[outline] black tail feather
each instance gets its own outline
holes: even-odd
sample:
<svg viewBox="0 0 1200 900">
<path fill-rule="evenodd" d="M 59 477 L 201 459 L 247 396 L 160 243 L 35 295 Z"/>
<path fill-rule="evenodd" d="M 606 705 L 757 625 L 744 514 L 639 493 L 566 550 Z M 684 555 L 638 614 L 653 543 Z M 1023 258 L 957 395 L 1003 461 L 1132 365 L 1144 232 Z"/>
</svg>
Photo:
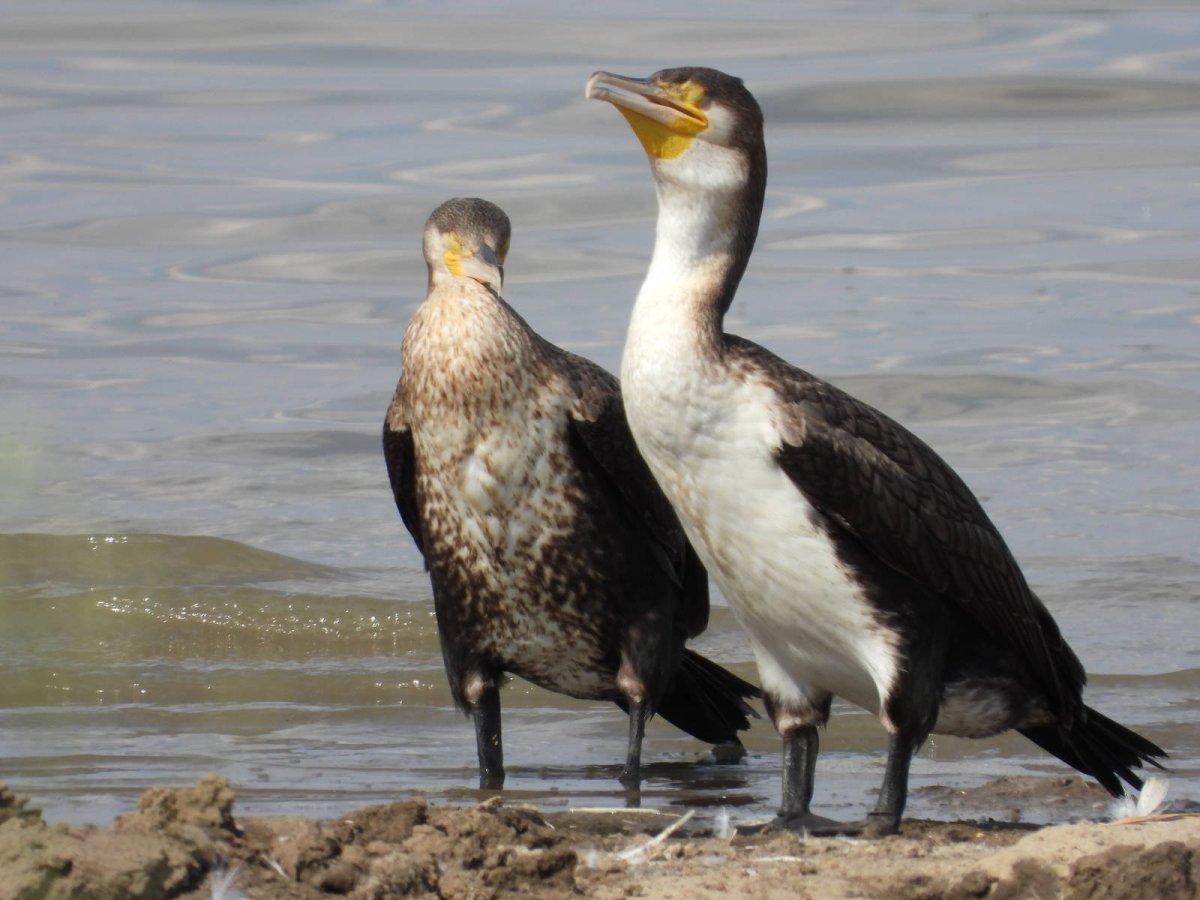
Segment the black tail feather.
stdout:
<svg viewBox="0 0 1200 900">
<path fill-rule="evenodd" d="M 1054 725 L 1023 729 L 1021 733 L 1048 752 L 1079 771 L 1094 778 L 1113 796 L 1125 795 L 1123 782 L 1140 791 L 1143 779 L 1133 771 L 1147 764 L 1163 769 L 1158 760 L 1168 757 L 1164 750 L 1149 740 L 1090 708 L 1084 707 L 1082 716 L 1068 729 Z"/>
<path fill-rule="evenodd" d="M 760 689 L 693 651 L 685 649 L 674 679 L 659 702 L 656 712 L 678 728 L 709 744 L 739 742 L 738 732 L 750 728 L 749 717 L 759 718 L 759 714 L 745 700 L 762 697 Z"/>
</svg>

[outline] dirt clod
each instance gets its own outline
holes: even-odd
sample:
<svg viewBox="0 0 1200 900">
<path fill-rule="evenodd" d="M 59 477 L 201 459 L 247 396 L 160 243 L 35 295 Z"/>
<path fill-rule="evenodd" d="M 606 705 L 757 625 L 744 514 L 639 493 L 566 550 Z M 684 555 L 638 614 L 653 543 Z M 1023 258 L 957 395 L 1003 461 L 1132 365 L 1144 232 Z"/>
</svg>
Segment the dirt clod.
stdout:
<svg viewBox="0 0 1200 900">
<path fill-rule="evenodd" d="M 1044 827 L 1006 823 L 905 821 L 899 835 L 878 840 L 810 839 L 788 833 L 731 839 L 713 837 L 708 825 L 680 822 L 679 810 L 543 812 L 491 800 L 476 807 L 430 807 L 424 800 L 406 800 L 357 810 L 324 822 L 294 816 L 233 818 L 234 793 L 227 781 L 207 775 L 191 788 L 147 790 L 134 812 L 121 816 L 109 828 L 53 826 L 0 785 L 0 900 L 17 897 L 74 898 L 209 898 L 222 895 L 257 900 L 306 900 L 334 896 L 371 900 L 398 896 L 482 900 L 513 897 L 678 898 L 892 897 L 904 900 L 1008 900 L 1033 897 L 1109 900 L 1140 897 L 1195 898 L 1200 884 L 1200 815 L 1172 815 L 1147 821 Z M 1077 788 L 1047 778 L 1041 795 Z M 659 837 L 672 823 L 687 824 L 665 838 Z"/>
</svg>

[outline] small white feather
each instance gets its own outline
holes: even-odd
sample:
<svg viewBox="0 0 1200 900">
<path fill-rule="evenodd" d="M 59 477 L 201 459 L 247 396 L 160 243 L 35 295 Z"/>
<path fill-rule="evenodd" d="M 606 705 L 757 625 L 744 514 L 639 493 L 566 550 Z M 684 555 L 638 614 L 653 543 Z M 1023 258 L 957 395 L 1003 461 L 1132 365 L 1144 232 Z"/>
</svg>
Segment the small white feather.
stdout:
<svg viewBox="0 0 1200 900">
<path fill-rule="evenodd" d="M 212 900 L 246 900 L 245 895 L 240 892 L 235 885 L 236 880 L 241 870 L 240 865 L 236 865 L 231 868 L 221 867 L 213 873 L 210 885 Z"/>
<path fill-rule="evenodd" d="M 1110 817 L 1114 820 L 1152 816 L 1159 812 L 1165 804 L 1169 787 L 1168 779 L 1158 776 L 1151 776 L 1146 779 L 1142 788 L 1136 798 L 1128 795 L 1113 799 L 1109 811 Z"/>
<path fill-rule="evenodd" d="M 728 808 L 723 806 L 720 809 L 714 821 L 714 836 L 721 839 L 730 839 L 736 835 L 736 827 L 733 825 L 731 816 Z"/>
<path fill-rule="evenodd" d="M 1169 786 L 1168 779 L 1158 776 L 1151 776 L 1146 779 L 1142 789 L 1139 794 L 1135 808 L 1135 814 L 1139 816 L 1148 816 L 1156 814 L 1165 804 Z"/>
</svg>

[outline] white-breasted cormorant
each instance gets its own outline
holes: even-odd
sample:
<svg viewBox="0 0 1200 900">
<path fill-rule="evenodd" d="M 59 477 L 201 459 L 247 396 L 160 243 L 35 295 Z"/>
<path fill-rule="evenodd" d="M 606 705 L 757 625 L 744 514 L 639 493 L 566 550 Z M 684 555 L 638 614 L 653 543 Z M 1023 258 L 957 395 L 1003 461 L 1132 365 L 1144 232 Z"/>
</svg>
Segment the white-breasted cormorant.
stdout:
<svg viewBox="0 0 1200 900">
<path fill-rule="evenodd" d="M 499 689 L 505 672 L 575 698 L 613 700 L 630 714 L 629 739 L 621 783 L 638 788 L 644 721 L 655 713 L 702 740 L 741 752 L 737 732 L 748 727 L 746 698 L 760 696 L 758 689 L 683 646 L 708 625 L 709 599 L 706 573 L 636 448 L 625 420 L 617 379 L 595 364 L 546 342 L 500 297 L 510 221 L 500 208 L 484 200 L 459 198 L 445 202 L 430 215 L 423 232 L 429 291 L 403 335 L 403 370 L 383 426 L 384 451 L 395 503 L 429 570 L 444 661 L 454 701 L 475 720 L 481 788 L 500 788 L 504 782 Z"/>
<path fill-rule="evenodd" d="M 598 71 L 588 82 L 586 95 L 614 104 L 633 128 L 649 158 L 659 206 L 654 253 L 633 310 L 620 374 L 627 417 L 639 448 L 676 509 L 694 545 L 750 635 L 768 708 L 784 746 L 783 802 L 776 825 L 825 833 L 858 830 L 810 812 L 818 737 L 835 695 L 878 714 L 890 735 L 888 762 L 878 803 L 866 821 L 884 833 L 896 831 L 905 805 L 910 757 L 930 732 L 981 738 L 1014 728 L 1116 795 L 1142 782 L 1132 770 L 1165 755 L 1158 746 L 1084 705 L 1085 671 L 979 503 L 957 474 L 921 440 L 877 410 L 742 338 L 724 332 L 723 321 L 752 251 L 760 221 L 767 171 L 761 108 L 740 80 L 710 68 L 679 68 L 637 80 Z"/>
</svg>

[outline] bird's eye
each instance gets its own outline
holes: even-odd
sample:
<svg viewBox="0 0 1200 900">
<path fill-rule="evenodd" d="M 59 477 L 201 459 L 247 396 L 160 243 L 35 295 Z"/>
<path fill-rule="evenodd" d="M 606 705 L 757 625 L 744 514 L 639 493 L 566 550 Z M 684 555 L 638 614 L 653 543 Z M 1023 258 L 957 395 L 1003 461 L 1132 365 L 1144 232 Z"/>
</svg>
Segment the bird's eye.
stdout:
<svg viewBox="0 0 1200 900">
<path fill-rule="evenodd" d="M 659 81 L 658 86 L 675 102 L 695 109 L 700 107 L 706 97 L 706 92 L 703 86 L 691 81 L 679 83 L 672 83 Z"/>
</svg>

